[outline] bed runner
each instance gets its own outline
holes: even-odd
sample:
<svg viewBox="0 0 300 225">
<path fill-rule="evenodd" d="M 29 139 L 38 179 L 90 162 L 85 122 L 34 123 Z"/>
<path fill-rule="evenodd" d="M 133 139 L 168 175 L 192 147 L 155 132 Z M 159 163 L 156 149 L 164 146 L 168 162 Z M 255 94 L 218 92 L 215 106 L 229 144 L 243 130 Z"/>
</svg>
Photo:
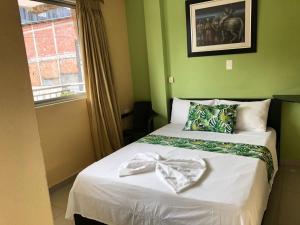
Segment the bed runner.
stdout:
<svg viewBox="0 0 300 225">
<path fill-rule="evenodd" d="M 257 158 L 265 162 L 267 166 L 268 180 L 272 178 L 274 170 L 273 162 L 271 153 L 267 147 L 263 146 L 240 143 L 221 142 L 197 139 L 186 138 L 166 136 L 160 135 L 148 135 L 136 141 L 139 143 L 143 143 L 160 145 L 176 147 L 188 149 L 199 150 L 212 152 L 229 154 L 248 157 Z"/>
</svg>

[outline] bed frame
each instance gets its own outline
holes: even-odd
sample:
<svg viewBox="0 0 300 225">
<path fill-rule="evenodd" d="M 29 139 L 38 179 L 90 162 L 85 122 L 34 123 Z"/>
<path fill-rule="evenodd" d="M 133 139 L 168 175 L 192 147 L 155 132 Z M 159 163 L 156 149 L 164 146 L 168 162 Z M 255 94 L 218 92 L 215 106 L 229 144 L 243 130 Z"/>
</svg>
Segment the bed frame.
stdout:
<svg viewBox="0 0 300 225">
<path fill-rule="evenodd" d="M 268 115 L 268 119 L 267 126 L 270 127 L 274 128 L 276 131 L 277 136 L 276 143 L 276 149 L 278 158 L 278 162 L 280 162 L 280 140 L 281 120 L 281 106 L 282 104 L 280 100 L 276 99 L 272 99 L 271 102 L 269 111 Z M 80 215 L 76 214 L 74 215 L 75 223 L 77 225 L 105 225 L 103 223 L 83 217 Z M 260 99 L 256 98 L 256 99 L 252 98 L 248 99 L 244 98 L 220 98 L 220 99 L 236 101 L 258 101 L 263 100 L 265 99 Z M 209 100 L 209 98 L 185 98 L 183 99 L 194 100 Z M 170 99 L 169 106 L 169 112 L 171 112 L 173 99 Z M 169 119 L 171 114 L 172 113 L 169 113 Z"/>
</svg>

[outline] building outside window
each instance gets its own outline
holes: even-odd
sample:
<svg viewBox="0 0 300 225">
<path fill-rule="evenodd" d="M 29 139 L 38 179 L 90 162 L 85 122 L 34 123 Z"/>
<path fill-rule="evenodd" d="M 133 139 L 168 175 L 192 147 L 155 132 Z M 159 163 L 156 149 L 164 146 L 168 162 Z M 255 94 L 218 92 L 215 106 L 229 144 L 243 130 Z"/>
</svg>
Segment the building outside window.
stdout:
<svg viewBox="0 0 300 225">
<path fill-rule="evenodd" d="M 79 44 L 76 23 L 76 17 L 75 10 L 71 8 L 52 4 L 47 4 L 39 2 L 27 0 L 19 0 L 19 8 L 24 38 L 32 88 L 34 100 L 36 102 L 41 102 L 62 99 L 81 95 L 85 93 L 85 88 L 81 62 L 79 51 Z"/>
</svg>

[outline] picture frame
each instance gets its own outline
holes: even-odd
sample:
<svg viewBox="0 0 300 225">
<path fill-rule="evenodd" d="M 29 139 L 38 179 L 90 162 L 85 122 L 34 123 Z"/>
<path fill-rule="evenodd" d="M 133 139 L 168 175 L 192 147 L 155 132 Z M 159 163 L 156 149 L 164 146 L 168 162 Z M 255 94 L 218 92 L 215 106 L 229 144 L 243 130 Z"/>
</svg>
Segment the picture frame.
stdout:
<svg viewBox="0 0 300 225">
<path fill-rule="evenodd" d="M 186 15 L 187 37 L 187 43 L 188 57 L 192 57 L 216 55 L 235 54 L 257 52 L 257 0 L 186 0 Z"/>
</svg>

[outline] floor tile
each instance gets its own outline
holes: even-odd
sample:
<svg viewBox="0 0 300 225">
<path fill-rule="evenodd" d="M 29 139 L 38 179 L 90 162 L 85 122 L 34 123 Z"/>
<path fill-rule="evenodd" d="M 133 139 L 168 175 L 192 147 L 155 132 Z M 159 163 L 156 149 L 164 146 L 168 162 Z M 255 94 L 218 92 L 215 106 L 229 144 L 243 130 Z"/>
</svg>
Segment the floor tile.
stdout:
<svg viewBox="0 0 300 225">
<path fill-rule="evenodd" d="M 50 197 L 52 205 L 59 208 L 64 209 L 66 209 L 67 205 L 68 198 L 69 192 L 72 186 L 72 183 L 69 183 L 62 187 L 57 189 L 50 193 Z"/>
<path fill-rule="evenodd" d="M 74 221 L 67 220 L 65 219 L 65 215 L 67 204 L 69 192 L 72 186 L 72 182 L 68 182 L 70 183 L 67 183 L 50 191 L 50 196 L 54 221 L 54 225 L 74 225 Z"/>
<path fill-rule="evenodd" d="M 59 208 L 55 206 L 52 205 L 52 210 L 53 218 L 55 219 L 62 215 L 64 215 L 66 210 L 64 209 L 66 208 Z"/>
<path fill-rule="evenodd" d="M 54 225 L 75 225 L 74 221 L 70 220 L 66 220 L 64 217 L 64 215 L 60 216 L 54 220 Z"/>
<path fill-rule="evenodd" d="M 299 212 L 300 206 L 300 193 L 286 192 L 282 192 L 281 199 L 281 201 L 279 213 L 278 225 L 300 225 L 300 210 Z"/>
<path fill-rule="evenodd" d="M 295 192 L 300 193 L 300 168 L 294 167 L 287 167 L 284 169 L 284 173 L 283 190 L 285 192 Z"/>
<path fill-rule="evenodd" d="M 278 223 L 278 214 L 280 206 L 280 202 L 281 200 L 280 198 L 282 189 L 283 177 L 283 171 L 281 170 L 279 170 L 275 178 L 272 189 L 269 199 L 267 209 L 264 216 L 262 225 L 277 225 Z"/>
</svg>

